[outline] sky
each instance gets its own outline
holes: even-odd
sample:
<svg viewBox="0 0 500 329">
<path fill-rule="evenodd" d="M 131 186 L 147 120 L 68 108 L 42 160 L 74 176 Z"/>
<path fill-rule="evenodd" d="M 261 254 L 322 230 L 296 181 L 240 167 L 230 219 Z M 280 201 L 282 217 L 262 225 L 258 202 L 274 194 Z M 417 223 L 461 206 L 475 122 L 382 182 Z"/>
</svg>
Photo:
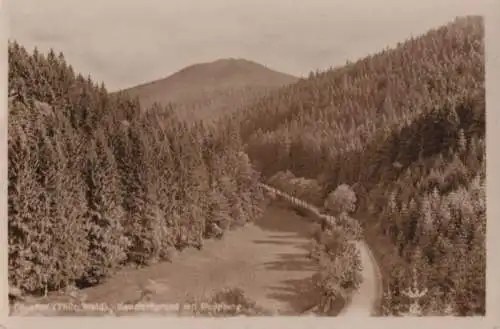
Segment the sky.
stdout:
<svg viewBox="0 0 500 329">
<path fill-rule="evenodd" d="M 243 58 L 263 64 L 273 69 L 298 76 L 307 75 L 310 71 L 344 64 L 346 60 L 355 60 L 453 20 L 456 16 L 485 13 L 496 0 L 250 0 L 10 0 L 7 4 L 10 40 L 16 40 L 30 51 L 35 47 L 44 52 L 51 48 L 57 52 L 62 51 L 75 70 L 85 75 L 89 74 L 97 81 L 104 81 L 110 92 L 165 77 L 189 65 L 225 58 Z"/>
</svg>

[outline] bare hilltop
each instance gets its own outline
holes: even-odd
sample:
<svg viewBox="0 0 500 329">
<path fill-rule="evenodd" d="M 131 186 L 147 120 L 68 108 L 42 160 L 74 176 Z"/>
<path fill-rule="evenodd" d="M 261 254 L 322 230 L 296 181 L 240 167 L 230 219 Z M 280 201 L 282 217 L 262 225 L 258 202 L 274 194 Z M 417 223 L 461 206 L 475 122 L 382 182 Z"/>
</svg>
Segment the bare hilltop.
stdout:
<svg viewBox="0 0 500 329">
<path fill-rule="evenodd" d="M 275 71 L 261 64 L 245 59 L 226 58 L 204 63 L 200 63 L 188 66 L 165 78 L 146 83 L 123 90 L 121 90 L 133 98 L 138 97 L 142 108 L 150 108 L 155 102 L 164 107 L 172 103 L 177 110 L 178 114 L 182 117 L 196 117 L 215 118 L 222 114 L 227 114 L 260 98 L 271 91 L 296 82 L 300 79 L 291 75 Z"/>
</svg>

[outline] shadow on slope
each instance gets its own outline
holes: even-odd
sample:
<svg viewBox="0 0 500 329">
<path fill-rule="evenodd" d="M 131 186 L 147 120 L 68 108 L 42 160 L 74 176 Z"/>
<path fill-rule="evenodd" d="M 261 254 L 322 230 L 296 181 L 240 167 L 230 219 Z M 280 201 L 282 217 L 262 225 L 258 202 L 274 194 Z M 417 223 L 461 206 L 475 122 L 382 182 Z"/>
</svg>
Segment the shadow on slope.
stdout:
<svg viewBox="0 0 500 329">
<path fill-rule="evenodd" d="M 289 210 L 270 206 L 256 224 L 250 224 L 238 229 L 230 231 L 220 240 L 207 240 L 202 250 L 188 249 L 179 253 L 173 258 L 171 263 L 157 263 L 146 268 L 136 269 L 132 268 L 124 269 L 100 285 L 79 291 L 77 299 L 51 296 L 35 303 L 52 303 L 56 300 L 65 303 L 75 299 L 76 304 L 82 301 L 89 303 L 103 303 L 111 307 L 124 303 L 132 305 L 136 303 L 145 303 L 171 305 L 194 298 L 202 299 L 224 289 L 236 287 L 242 290 L 246 296 L 264 309 L 277 310 L 282 314 L 297 314 L 304 310 L 303 303 L 310 300 L 314 294 L 310 287 L 312 275 L 316 273 L 314 262 L 308 258 L 308 233 L 312 224 Z M 61 315 L 52 313 L 46 315 Z"/>
</svg>

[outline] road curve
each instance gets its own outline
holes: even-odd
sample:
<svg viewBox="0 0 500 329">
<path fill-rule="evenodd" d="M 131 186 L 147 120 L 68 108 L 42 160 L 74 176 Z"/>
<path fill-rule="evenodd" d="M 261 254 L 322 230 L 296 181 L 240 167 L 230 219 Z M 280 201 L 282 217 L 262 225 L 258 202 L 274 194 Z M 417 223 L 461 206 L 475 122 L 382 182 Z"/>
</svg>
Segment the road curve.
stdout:
<svg viewBox="0 0 500 329">
<path fill-rule="evenodd" d="M 342 310 L 337 316 L 346 317 L 365 317 L 376 316 L 382 293 L 382 283 L 380 269 L 369 247 L 365 241 L 360 240 L 355 242 L 355 244 L 360 253 L 362 268 L 362 273 L 363 281 L 358 290 L 352 295 L 350 299 Z M 293 205 L 304 209 L 319 220 L 330 216 L 323 214 L 315 206 L 291 196 L 284 192 L 265 184 L 259 184 L 263 189 L 269 193 L 272 197 L 281 199 Z"/>
<path fill-rule="evenodd" d="M 360 253 L 361 262 L 363 269 L 362 275 L 363 277 L 363 281 L 358 290 L 354 294 L 342 311 L 336 316 L 347 317 L 363 317 L 376 316 L 377 309 L 380 298 L 381 290 L 381 282 L 380 271 L 372 253 L 365 241 L 359 241 L 355 243 Z"/>
</svg>

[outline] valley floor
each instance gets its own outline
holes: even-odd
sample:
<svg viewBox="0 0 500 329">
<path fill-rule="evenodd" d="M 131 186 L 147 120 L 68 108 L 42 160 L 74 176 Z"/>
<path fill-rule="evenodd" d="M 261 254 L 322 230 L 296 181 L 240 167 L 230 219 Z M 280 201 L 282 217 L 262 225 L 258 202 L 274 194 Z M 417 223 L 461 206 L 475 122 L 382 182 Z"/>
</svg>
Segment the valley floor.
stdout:
<svg viewBox="0 0 500 329">
<path fill-rule="evenodd" d="M 81 292 L 85 297 L 85 303 L 105 303 L 109 305 L 136 302 L 145 288 L 153 292 L 147 300 L 140 303 L 168 304 L 172 305 L 189 297 L 200 297 L 210 295 L 225 288 L 237 287 L 243 290 L 246 296 L 263 308 L 285 314 L 295 314 L 300 313 L 314 305 L 320 295 L 312 289 L 311 277 L 317 270 L 315 263 L 307 257 L 310 240 L 309 235 L 313 225 L 292 211 L 271 205 L 257 222 L 249 224 L 244 227 L 227 232 L 221 240 L 207 240 L 201 250 L 189 249 L 176 254 L 171 263 L 163 262 L 139 269 L 124 269 L 100 285 L 86 289 Z M 18 309 L 13 315 L 31 313 Z M 54 298 L 50 302 L 58 300 Z"/>
<path fill-rule="evenodd" d="M 226 233 L 223 239 L 206 241 L 202 250 L 190 249 L 176 254 L 171 263 L 158 263 L 142 269 L 124 269 L 100 285 L 83 290 L 84 304 L 104 303 L 110 305 L 139 302 L 173 306 L 187 298 L 209 296 L 225 288 L 240 288 L 249 299 L 256 302 L 258 306 L 282 315 L 299 315 L 316 305 L 321 295 L 314 289 L 311 279 L 318 269 L 314 261 L 308 258 L 308 248 L 313 224 L 291 210 L 275 205 L 270 205 L 263 216 L 256 222 Z M 374 261 L 365 245 L 361 246 L 364 273 L 364 281 L 359 292 L 342 312 L 341 316 L 370 316 L 376 296 L 377 280 Z M 12 315 L 69 315 L 66 311 L 37 311 L 23 307 L 14 311 Z M 36 303 L 51 303 L 68 301 L 50 297 Z M 147 300 L 139 300 L 142 292 L 147 290 L 152 292 Z M 74 315 L 98 315 L 98 312 L 79 312 Z M 162 311 L 155 314 L 161 315 Z"/>
<path fill-rule="evenodd" d="M 225 288 L 237 287 L 243 290 L 246 296 L 264 308 L 281 312 L 299 312 L 312 304 L 302 294 L 310 289 L 309 280 L 317 269 L 313 261 L 307 258 L 307 247 L 310 241 L 307 234 L 312 225 L 292 212 L 271 206 L 262 218 L 255 223 L 226 233 L 222 240 L 207 240 L 201 250 L 191 249 L 178 253 L 171 263 L 161 263 L 142 269 L 122 273 L 105 284 L 87 290 L 88 301 L 114 303 L 131 301 L 140 294 L 140 287 L 148 286 L 149 280 L 154 280 L 151 289 L 158 291 L 150 297 L 150 303 L 172 304 L 191 297 L 209 296 Z"/>
</svg>

